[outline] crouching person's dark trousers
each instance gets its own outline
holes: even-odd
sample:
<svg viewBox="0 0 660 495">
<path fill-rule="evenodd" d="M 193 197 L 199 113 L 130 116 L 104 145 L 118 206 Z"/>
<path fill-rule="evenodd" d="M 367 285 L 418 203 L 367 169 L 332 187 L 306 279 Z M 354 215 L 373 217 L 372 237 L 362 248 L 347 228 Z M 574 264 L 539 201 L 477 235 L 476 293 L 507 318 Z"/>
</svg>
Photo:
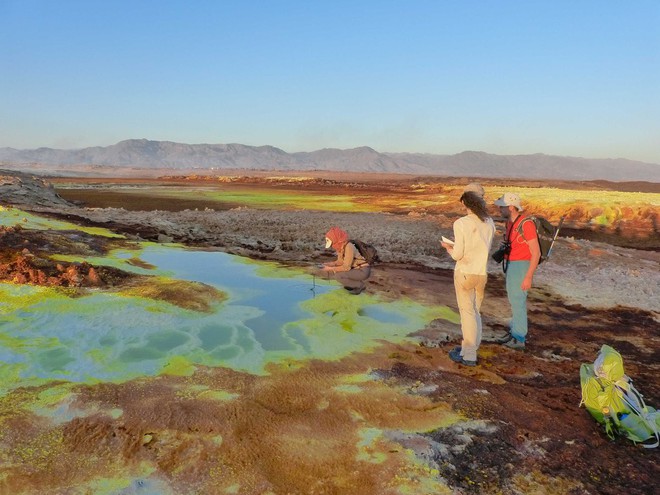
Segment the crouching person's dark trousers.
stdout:
<svg viewBox="0 0 660 495">
<path fill-rule="evenodd" d="M 366 287 L 364 282 L 371 276 L 371 268 L 368 264 L 358 268 L 354 268 L 347 272 L 340 272 L 336 273 L 336 280 L 340 282 L 346 289 L 358 289 L 362 290 Z"/>
</svg>

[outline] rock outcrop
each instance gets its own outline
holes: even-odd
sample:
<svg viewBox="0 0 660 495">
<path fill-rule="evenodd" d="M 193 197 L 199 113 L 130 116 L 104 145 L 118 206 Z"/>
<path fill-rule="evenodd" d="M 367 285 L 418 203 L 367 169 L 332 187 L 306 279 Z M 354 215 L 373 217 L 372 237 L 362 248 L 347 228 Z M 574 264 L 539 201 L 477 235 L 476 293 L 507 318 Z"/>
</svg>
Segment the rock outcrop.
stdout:
<svg viewBox="0 0 660 495">
<path fill-rule="evenodd" d="M 51 184 L 42 178 L 34 175 L 13 171 L 0 170 L 0 204 L 21 206 L 38 207 L 55 207 L 72 206 L 71 204 L 59 196 Z"/>
</svg>

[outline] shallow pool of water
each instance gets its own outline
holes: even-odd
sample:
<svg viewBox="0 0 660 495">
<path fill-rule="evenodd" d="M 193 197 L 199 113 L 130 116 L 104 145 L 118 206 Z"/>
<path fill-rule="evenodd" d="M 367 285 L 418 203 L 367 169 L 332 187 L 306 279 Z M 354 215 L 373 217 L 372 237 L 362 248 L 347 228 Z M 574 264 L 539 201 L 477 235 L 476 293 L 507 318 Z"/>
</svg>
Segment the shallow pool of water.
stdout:
<svg viewBox="0 0 660 495">
<path fill-rule="evenodd" d="M 131 252 L 130 260 L 124 250 L 109 254 L 106 263 L 135 271 L 208 284 L 225 293 L 227 298 L 205 313 L 182 309 L 168 302 L 118 293 L 92 291 L 83 297 L 73 298 L 49 288 L 0 284 L 0 386 L 3 390 L 55 380 L 78 382 L 120 381 L 172 371 L 175 362 L 178 372 L 191 371 L 195 365 L 224 366 L 254 373 L 263 373 L 265 364 L 284 359 L 338 359 L 351 352 L 377 345 L 377 339 L 399 340 L 438 316 L 454 317 L 446 308 L 428 307 L 409 301 L 386 303 L 365 293 L 355 296 L 347 293 L 335 281 L 316 278 L 309 274 L 273 263 L 257 262 L 220 252 L 194 251 L 175 246 L 144 244 L 141 251 Z M 128 265 L 136 257 L 156 268 L 149 270 Z M 95 264 L 103 263 L 103 258 L 93 258 Z"/>
</svg>

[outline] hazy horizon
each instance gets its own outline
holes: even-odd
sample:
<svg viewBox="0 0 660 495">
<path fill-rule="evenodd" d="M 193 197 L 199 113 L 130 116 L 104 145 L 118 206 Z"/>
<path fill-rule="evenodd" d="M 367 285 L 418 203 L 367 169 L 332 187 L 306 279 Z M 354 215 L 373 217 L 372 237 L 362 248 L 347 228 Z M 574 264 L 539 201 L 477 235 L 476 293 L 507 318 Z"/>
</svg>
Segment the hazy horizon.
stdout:
<svg viewBox="0 0 660 495">
<path fill-rule="evenodd" d="M 31 151 L 41 149 L 51 149 L 57 151 L 77 151 L 92 148 L 105 148 L 129 141 L 167 142 L 175 144 L 183 144 L 189 146 L 211 146 L 234 145 L 257 147 L 273 147 L 281 150 L 288 154 L 305 153 L 311 153 L 319 151 L 335 149 L 341 151 L 349 151 L 353 149 L 365 148 L 371 148 L 378 153 L 395 155 L 398 154 L 423 154 L 443 156 L 451 156 L 460 155 L 466 153 L 481 153 L 489 155 L 504 156 L 528 156 L 538 155 L 555 156 L 563 158 L 574 158 L 590 160 L 624 160 L 637 161 L 648 164 L 660 166 L 660 162 L 645 162 L 624 157 L 612 157 L 598 158 L 582 156 L 557 155 L 553 155 L 546 153 L 522 153 L 514 155 L 502 155 L 483 150 L 463 150 L 456 153 L 430 153 L 414 151 L 387 152 L 364 145 L 351 148 L 343 148 L 329 147 L 313 150 L 284 150 L 277 146 L 271 144 L 247 145 L 243 143 L 188 143 L 166 140 L 152 140 L 145 138 L 128 138 L 107 146 L 100 146 L 96 145 L 79 148 L 57 148 L 49 147 L 25 148 L 17 148 L 5 146 L 0 147 L 1 148 L 11 148 L 21 151 Z"/>
<path fill-rule="evenodd" d="M 250 146 L 273 146 L 290 153 L 368 146 L 383 153 L 421 153 L 452 156 L 468 150 L 501 155 L 539 154 L 600 159 L 621 158 L 659 165 L 660 159 L 660 2 L 647 0 L 624 5 L 598 2 L 488 2 L 378 1 L 317 3 L 287 0 L 272 2 L 158 2 L 151 0 L 102 3 L 71 0 L 0 0 L 0 59 L 5 70 L 0 85 L 0 147 L 71 149 L 109 146 L 130 138 L 196 144 L 238 143 Z"/>
</svg>

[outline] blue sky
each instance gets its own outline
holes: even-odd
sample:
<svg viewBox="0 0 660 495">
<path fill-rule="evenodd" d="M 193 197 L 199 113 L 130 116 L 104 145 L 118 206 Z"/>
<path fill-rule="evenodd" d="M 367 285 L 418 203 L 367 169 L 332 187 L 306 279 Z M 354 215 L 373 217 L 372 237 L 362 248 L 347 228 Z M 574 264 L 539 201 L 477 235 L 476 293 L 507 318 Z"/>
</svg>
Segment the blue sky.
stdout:
<svg viewBox="0 0 660 495">
<path fill-rule="evenodd" d="M 369 146 L 379 150 L 451 154 L 472 150 L 501 154 L 541 153 L 599 158 L 625 157 L 660 164 L 660 1 L 515 1 L 269 0 L 181 1 L 149 0 L 0 0 L 0 145 L 17 148 L 106 146 L 131 137 L 191 143 L 235 143 L 278 146 L 288 152 Z"/>
</svg>

